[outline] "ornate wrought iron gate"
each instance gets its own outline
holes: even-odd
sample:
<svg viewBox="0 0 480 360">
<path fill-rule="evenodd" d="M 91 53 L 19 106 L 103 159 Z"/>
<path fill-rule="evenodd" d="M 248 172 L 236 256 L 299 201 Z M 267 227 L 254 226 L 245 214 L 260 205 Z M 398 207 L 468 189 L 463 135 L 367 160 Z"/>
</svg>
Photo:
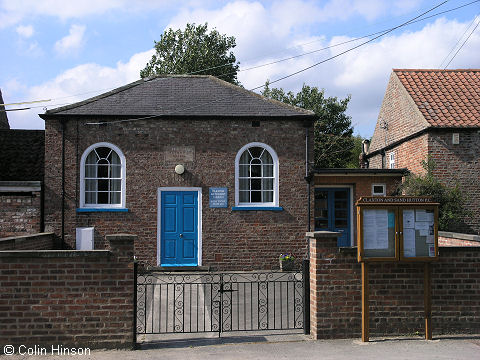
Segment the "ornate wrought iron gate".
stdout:
<svg viewBox="0 0 480 360">
<path fill-rule="evenodd" d="M 278 271 L 264 272 L 252 272 L 166 273 L 153 270 L 138 269 L 136 264 L 136 292 L 135 296 L 136 314 L 135 335 L 143 334 L 217 332 L 242 331 L 301 329 L 305 328 L 305 317 L 308 323 L 308 308 L 305 304 L 306 281 L 308 289 L 308 272 L 282 272 Z"/>
</svg>

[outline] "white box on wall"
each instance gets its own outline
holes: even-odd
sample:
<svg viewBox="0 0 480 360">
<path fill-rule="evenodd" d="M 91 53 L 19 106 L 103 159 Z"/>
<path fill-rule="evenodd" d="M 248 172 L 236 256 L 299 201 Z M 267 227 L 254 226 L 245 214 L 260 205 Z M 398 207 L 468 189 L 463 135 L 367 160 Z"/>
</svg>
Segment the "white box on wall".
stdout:
<svg viewBox="0 0 480 360">
<path fill-rule="evenodd" d="M 76 228 L 76 250 L 93 250 L 94 248 L 94 227 L 79 227 L 81 228 Z"/>
</svg>

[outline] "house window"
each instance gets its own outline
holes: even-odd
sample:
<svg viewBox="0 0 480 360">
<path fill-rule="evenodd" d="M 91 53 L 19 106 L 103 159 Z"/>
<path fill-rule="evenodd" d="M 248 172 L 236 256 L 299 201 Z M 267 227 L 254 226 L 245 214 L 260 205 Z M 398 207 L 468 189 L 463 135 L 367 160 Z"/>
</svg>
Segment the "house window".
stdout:
<svg viewBox="0 0 480 360">
<path fill-rule="evenodd" d="M 386 185 L 384 184 L 372 184 L 372 196 L 386 196 Z"/>
<path fill-rule="evenodd" d="M 263 207 L 278 207 L 278 158 L 274 150 L 266 144 L 258 143 L 250 143 L 242 148 L 237 154 L 235 164 L 236 189 L 235 196 L 235 202 L 236 206 Z"/>
<path fill-rule="evenodd" d="M 119 148 L 112 144 L 106 143 L 99 143 L 91 146 L 85 151 L 81 158 L 80 183 L 80 208 L 121 208 L 125 207 L 125 157 Z"/>
<path fill-rule="evenodd" d="M 389 161 L 389 169 L 394 169 L 395 167 L 395 154 L 394 152 L 390 152 L 388 157 Z"/>
</svg>

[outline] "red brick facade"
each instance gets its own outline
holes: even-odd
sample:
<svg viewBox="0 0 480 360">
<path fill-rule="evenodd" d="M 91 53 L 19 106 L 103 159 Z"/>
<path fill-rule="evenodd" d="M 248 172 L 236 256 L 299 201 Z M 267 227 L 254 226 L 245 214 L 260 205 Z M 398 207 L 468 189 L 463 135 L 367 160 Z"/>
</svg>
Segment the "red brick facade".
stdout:
<svg viewBox="0 0 480 360">
<path fill-rule="evenodd" d="M 37 233 L 41 231 L 41 198 L 40 191 L 33 191 L 35 192 L 15 193 L 0 193 L 0 238 Z"/>
<path fill-rule="evenodd" d="M 111 236 L 106 238 L 111 251 L 0 251 L 0 285 L 2 292 L 0 299 L 0 334 L 3 344 L 34 346 L 48 346 L 60 344 L 65 347 L 77 346 L 97 348 L 125 348 L 133 346 L 133 293 L 134 289 L 133 266 L 133 246 L 134 236 Z"/>
<path fill-rule="evenodd" d="M 128 232 L 139 235 L 135 245 L 135 254 L 141 259 L 153 264 L 157 264 L 157 188 L 162 187 L 202 187 L 202 265 L 218 269 L 266 269 L 278 267 L 278 255 L 283 252 L 292 252 L 300 258 L 306 254 L 307 246 L 303 235 L 307 227 L 307 184 L 305 180 L 305 128 L 300 120 L 262 120 L 259 127 L 252 127 L 251 119 L 170 120 L 166 119 L 135 121 L 105 125 L 87 125 L 92 119 L 78 119 L 70 117 L 65 127 L 65 241 L 68 246 L 75 247 L 75 227 L 93 226 L 95 230 L 95 248 L 103 248 L 104 234 Z M 109 142 L 120 148 L 126 159 L 126 206 L 129 212 L 100 212 L 78 213 L 80 195 L 79 174 L 80 160 L 83 153 L 89 146 L 99 142 Z M 271 146 L 279 157 L 279 206 L 283 207 L 284 211 L 233 211 L 235 191 L 235 158 L 239 149 L 251 142 L 260 142 Z M 61 237 L 62 181 L 62 135 L 60 121 L 46 119 L 45 208 L 45 231 L 54 231 L 57 237 Z M 189 146 L 194 148 L 194 162 L 184 163 L 186 171 L 182 176 L 174 173 L 175 163 L 167 161 L 166 154 L 169 146 Z M 209 187 L 228 187 L 228 208 L 209 208 Z"/>
<path fill-rule="evenodd" d="M 389 153 L 395 153 L 395 168 L 406 168 L 416 175 L 426 173 L 421 164 L 429 156 L 435 161 L 436 167 L 433 174 L 443 183 L 449 186 L 459 185 L 466 199 L 465 207 L 472 213 L 464 219 L 464 223 L 449 230 L 472 234 L 480 234 L 480 213 L 477 208 L 480 201 L 479 163 L 480 145 L 479 128 L 474 117 L 469 113 L 476 111 L 475 106 L 463 106 L 463 102 L 476 100 L 461 96 L 457 100 L 451 99 L 443 91 L 450 92 L 452 88 L 434 88 L 428 98 L 422 98 L 426 85 L 419 82 L 421 77 L 435 79 L 435 75 L 456 78 L 456 86 L 462 82 L 462 71 L 456 72 L 426 71 L 418 76 L 414 73 L 422 71 L 406 71 L 394 70 L 390 78 L 369 150 L 368 159 L 370 168 L 389 168 Z M 453 144 L 453 133 L 459 134 L 459 144 Z M 461 89 L 467 91 L 470 85 L 466 84 Z M 401 73 L 405 79 L 401 81 L 397 75 Z M 438 109 L 445 106 L 449 108 L 444 111 Z M 424 114 L 428 114 L 428 122 L 425 118 Z M 445 96 L 450 102 L 442 100 Z M 430 85 L 436 82 L 431 80 Z M 385 157 L 382 165 L 382 156 Z"/>
<path fill-rule="evenodd" d="M 361 267 L 357 260 L 356 249 L 338 252 L 336 237 L 320 237 L 310 241 L 310 253 L 311 325 L 311 334 L 316 339 L 361 337 Z M 440 248 L 439 261 L 432 264 L 432 322 L 433 334 L 478 334 L 480 330 L 480 304 L 477 300 L 480 296 L 480 247 L 460 248 Z M 423 263 L 371 263 L 369 267 L 370 313 L 370 336 L 424 334 L 423 279 Z"/>
</svg>

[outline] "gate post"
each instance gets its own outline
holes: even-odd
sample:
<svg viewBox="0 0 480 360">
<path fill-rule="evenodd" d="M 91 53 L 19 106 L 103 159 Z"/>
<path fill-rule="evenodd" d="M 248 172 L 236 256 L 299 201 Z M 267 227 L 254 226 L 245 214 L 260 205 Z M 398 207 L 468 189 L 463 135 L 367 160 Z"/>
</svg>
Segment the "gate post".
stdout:
<svg viewBox="0 0 480 360">
<path fill-rule="evenodd" d="M 135 259 L 134 262 L 134 279 L 133 300 L 133 334 L 132 349 L 134 350 L 138 349 L 137 336 L 137 279 L 138 267 L 138 263 Z"/>
<path fill-rule="evenodd" d="M 330 329 L 331 324 L 326 323 L 326 319 L 322 316 L 322 296 L 324 296 L 322 289 L 325 285 L 324 275 L 322 273 L 322 268 L 325 264 L 330 262 L 329 258 L 332 250 L 337 246 L 337 237 L 342 234 L 338 232 L 322 231 L 317 231 L 313 232 L 307 232 L 306 235 L 309 240 L 310 258 L 310 322 L 311 338 L 318 339 Z"/>
<path fill-rule="evenodd" d="M 305 258 L 302 262 L 302 271 L 303 287 L 304 291 L 303 296 L 303 314 L 304 334 L 310 334 L 310 261 Z"/>
</svg>

